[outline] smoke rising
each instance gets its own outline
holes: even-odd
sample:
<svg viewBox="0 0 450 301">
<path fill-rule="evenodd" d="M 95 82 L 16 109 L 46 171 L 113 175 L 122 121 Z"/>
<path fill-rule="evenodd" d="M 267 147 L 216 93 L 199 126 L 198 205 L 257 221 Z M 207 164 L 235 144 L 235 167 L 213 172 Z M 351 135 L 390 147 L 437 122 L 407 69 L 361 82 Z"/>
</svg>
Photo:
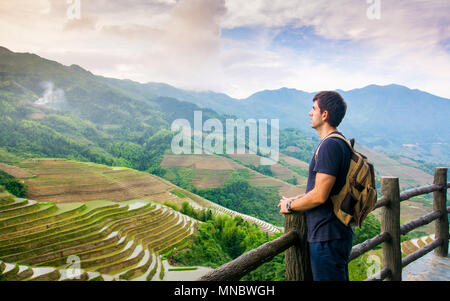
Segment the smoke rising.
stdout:
<svg viewBox="0 0 450 301">
<path fill-rule="evenodd" d="M 64 105 L 66 102 L 65 94 L 63 90 L 61 89 L 55 89 L 55 86 L 53 82 L 47 81 L 41 82 L 41 86 L 44 90 L 43 96 L 36 101 L 35 104 L 48 106 L 57 109 L 61 109 Z"/>
</svg>

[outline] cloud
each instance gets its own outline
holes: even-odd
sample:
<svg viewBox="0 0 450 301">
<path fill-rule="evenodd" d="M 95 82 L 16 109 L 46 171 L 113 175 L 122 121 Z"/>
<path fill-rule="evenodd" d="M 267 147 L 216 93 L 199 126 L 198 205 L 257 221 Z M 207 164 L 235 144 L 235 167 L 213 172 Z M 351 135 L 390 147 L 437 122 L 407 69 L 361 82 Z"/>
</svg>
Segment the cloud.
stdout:
<svg viewBox="0 0 450 301">
<path fill-rule="evenodd" d="M 111 26 L 103 26 L 101 31 L 122 40 L 132 40 L 145 46 L 135 54 L 141 59 L 133 68 L 143 75 L 142 77 L 153 78 L 182 87 L 194 89 L 204 89 L 208 87 L 212 89 L 222 89 L 220 53 L 221 49 L 221 29 L 219 24 L 221 17 L 227 12 L 223 1 L 197 0 L 180 0 L 165 19 L 157 26 L 152 26 L 137 24 L 132 22 L 124 24 Z"/>
<path fill-rule="evenodd" d="M 317 1 L 295 0 L 152 0 L 117 1 L 99 0 L 93 1 L 81 0 L 81 20 L 69 20 L 67 16 L 68 2 L 59 0 L 16 0 L 0 2 L 0 33 L 3 45 L 14 51 L 32 52 L 68 65 L 77 64 L 97 74 L 146 82 L 151 81 L 164 82 L 183 88 L 224 92 L 236 97 L 245 97 L 258 90 L 278 88 L 284 86 L 310 91 L 333 88 L 349 89 L 373 83 L 380 84 L 396 83 L 426 90 L 439 95 L 450 97 L 447 87 L 449 72 L 450 9 L 447 0 L 424 1 L 420 0 L 381 1 L 380 20 L 370 20 L 366 15 L 370 5 L 364 0 Z"/>
<path fill-rule="evenodd" d="M 315 66 L 328 66 L 329 70 L 341 70 L 335 74 L 353 79 L 354 85 L 362 85 L 370 80 L 382 84 L 394 82 L 432 91 L 450 97 L 449 92 L 444 83 L 449 76 L 450 54 L 442 42 L 450 39 L 450 21 L 449 14 L 450 8 L 448 1 L 442 0 L 435 1 L 409 0 L 392 1 L 380 0 L 380 20 L 368 19 L 367 11 L 371 5 L 365 1 L 353 0 L 332 1 L 318 0 L 314 1 L 292 0 L 247 0 L 242 6 L 238 1 L 228 0 L 227 5 L 228 11 L 222 23 L 222 27 L 227 28 L 245 27 L 270 29 L 274 31 L 289 28 L 312 28 L 314 34 L 322 38 L 315 47 L 310 49 L 309 41 L 300 41 L 291 47 L 290 59 L 285 57 L 279 62 L 283 65 L 283 60 L 290 60 L 293 64 L 290 68 L 294 72 L 305 67 L 300 61 L 311 63 L 308 69 L 303 69 L 301 73 L 316 74 L 314 87 L 323 81 L 324 85 L 346 81 L 340 76 L 328 82 L 317 71 L 321 69 Z M 274 45 L 269 50 L 279 53 L 286 52 L 287 45 L 282 46 Z M 339 42 L 348 42 L 350 48 L 339 47 Z M 330 46 L 329 54 L 324 57 L 324 49 Z M 353 77 L 357 74 L 363 77 Z M 310 54 L 304 49 L 311 50 Z"/>
<path fill-rule="evenodd" d="M 69 31 L 89 31 L 96 30 L 97 28 L 98 21 L 98 17 L 88 15 L 86 16 L 85 16 L 81 19 L 74 19 L 67 22 L 64 28 L 64 30 Z"/>
</svg>

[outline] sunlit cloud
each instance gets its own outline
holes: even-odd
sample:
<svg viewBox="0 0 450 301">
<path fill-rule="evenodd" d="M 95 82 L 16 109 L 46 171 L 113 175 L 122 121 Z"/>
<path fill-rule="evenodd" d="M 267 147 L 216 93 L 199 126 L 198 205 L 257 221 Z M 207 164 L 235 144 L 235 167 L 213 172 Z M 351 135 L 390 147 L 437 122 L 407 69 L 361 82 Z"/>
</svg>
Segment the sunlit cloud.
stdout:
<svg viewBox="0 0 450 301">
<path fill-rule="evenodd" d="M 0 34 L 2 46 L 18 52 L 31 52 L 67 65 L 78 64 L 96 74 L 145 82 L 164 82 L 181 88 L 222 92 L 238 98 L 244 98 L 257 91 L 287 87 L 310 91 L 339 88 L 346 90 L 372 84 L 385 84 L 396 83 L 450 98 L 447 81 L 450 76 L 450 4 L 445 0 L 427 1 L 419 0 L 379 1 L 379 19 L 373 20 L 368 17 L 369 4 L 362 0 L 325 1 L 287 0 L 213 0 L 136 0 L 132 1 L 80 0 L 81 8 L 80 20 L 67 17 L 68 3 L 60 0 L 16 0 L 0 2 Z"/>
</svg>

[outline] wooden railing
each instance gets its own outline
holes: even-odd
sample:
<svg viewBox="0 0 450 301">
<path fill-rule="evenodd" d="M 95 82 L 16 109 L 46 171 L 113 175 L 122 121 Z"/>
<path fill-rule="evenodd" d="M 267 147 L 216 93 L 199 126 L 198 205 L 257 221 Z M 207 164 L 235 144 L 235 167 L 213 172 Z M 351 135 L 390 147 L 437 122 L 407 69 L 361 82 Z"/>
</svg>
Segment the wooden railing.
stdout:
<svg viewBox="0 0 450 301">
<path fill-rule="evenodd" d="M 407 190 L 400 193 L 398 177 L 381 177 L 381 193 L 382 197 L 378 199 L 374 210 L 380 208 L 381 212 L 381 233 L 374 237 L 353 247 L 350 256 L 350 261 L 382 244 L 383 269 L 365 280 L 371 281 L 376 280 L 385 280 L 402 281 L 402 268 L 433 250 L 437 256 L 446 257 L 448 253 L 449 235 L 449 226 L 448 215 L 450 207 L 446 207 L 447 195 L 447 190 L 450 184 L 447 180 L 447 168 L 436 168 L 433 185 Z M 306 224 L 304 213 L 299 212 L 285 215 L 285 234 L 280 237 L 246 253 L 201 277 L 199 281 L 225 281 L 238 280 L 264 263 L 269 261 L 278 254 L 285 251 L 286 274 L 286 280 L 303 281 L 308 281 L 312 280 L 306 236 Z M 408 255 L 402 259 L 400 235 L 404 235 L 421 226 L 431 223 L 435 220 L 435 240 L 424 247 Z M 405 224 L 400 225 L 400 202 L 416 196 L 433 192 L 433 211 Z"/>
</svg>

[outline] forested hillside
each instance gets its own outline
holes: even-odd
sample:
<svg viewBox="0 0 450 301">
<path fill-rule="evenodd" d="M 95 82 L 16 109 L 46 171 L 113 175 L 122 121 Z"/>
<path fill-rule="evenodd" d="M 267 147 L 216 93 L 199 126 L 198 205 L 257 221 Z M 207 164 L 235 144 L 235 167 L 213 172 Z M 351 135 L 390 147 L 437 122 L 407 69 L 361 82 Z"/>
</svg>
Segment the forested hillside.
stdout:
<svg viewBox="0 0 450 301">
<path fill-rule="evenodd" d="M 10 162 L 31 157 L 58 157 L 131 167 L 140 170 L 157 170 L 163 152 L 170 147 L 172 134 L 169 130 L 170 124 L 176 118 L 192 119 L 194 110 L 199 108 L 192 104 L 168 98 L 161 98 L 150 95 L 143 95 L 125 83 L 123 88 L 104 78 L 99 77 L 75 65 L 68 67 L 52 61 L 46 60 L 32 54 L 15 54 L 1 47 L 0 52 L 0 137 L 0 160 Z M 204 116 L 208 118 L 220 116 L 210 110 L 204 110 Z"/>
<path fill-rule="evenodd" d="M 110 79 L 95 75 L 75 65 L 67 66 L 29 54 L 14 53 L 0 46 L 0 162 L 16 165 L 25 159 L 34 158 L 62 158 L 131 168 L 161 176 L 194 193 L 236 211 L 257 217 L 280 226 L 284 225 L 283 218 L 276 207 L 277 199 L 287 191 L 304 190 L 308 164 L 319 139 L 296 128 L 288 128 L 280 130 L 279 144 L 281 153 L 279 163 L 271 167 L 258 164 L 261 154 L 246 156 L 223 154 L 220 158 L 240 166 L 227 170 L 209 166 L 207 171 L 191 166 L 163 165 L 163 159 L 170 155 L 171 142 L 175 133 L 170 131 L 173 120 L 183 118 L 194 124 L 194 111 L 202 110 L 203 120 L 214 118 L 225 124 L 225 119 L 238 117 L 221 114 L 193 103 L 170 98 L 176 96 L 191 102 L 206 104 L 220 103 L 223 108 L 229 106 L 226 95 L 212 93 L 186 93 L 165 85 L 141 84 L 127 80 Z M 209 216 L 199 228 L 197 235 L 186 252 L 174 252 L 171 259 L 186 264 L 203 264 L 216 267 L 272 238 L 260 231 L 257 227 L 237 218 L 217 218 Z M 283 256 L 279 255 L 274 260 L 246 278 L 250 280 L 281 280 L 284 274 Z M 368 158 L 377 158 L 377 166 L 383 166 L 382 172 L 391 171 L 394 161 L 399 169 L 407 165 L 413 172 L 417 168 L 422 168 L 429 173 L 433 171 L 433 165 L 423 161 L 415 161 L 401 157 L 389 159 L 389 169 L 382 164 L 387 159 L 372 152 Z M 17 196 L 27 196 L 27 188 L 7 174 L 0 173 L 0 184 Z M 365 239 L 378 233 L 378 221 L 372 216 L 365 231 L 356 233 L 356 237 Z M 253 104 L 255 117 L 268 118 L 277 117 L 269 115 L 264 116 L 255 99 Z M 364 267 L 354 266 L 353 280 L 363 276 Z M 255 96 L 258 101 L 269 101 L 265 92 Z M 184 207 L 180 210 L 189 215 L 196 215 L 195 210 Z M 245 112 L 231 111 L 241 118 L 246 118 Z M 415 179 L 411 178 L 406 185 L 416 185 Z M 208 164 L 204 156 L 196 161 Z M 362 259 L 353 262 L 353 265 L 362 265 Z M 423 174 L 409 172 L 410 176 L 416 174 L 423 178 Z M 163 96 L 169 90 L 172 97 Z M 294 95 L 293 91 L 288 91 L 290 96 Z M 47 189 L 52 185 L 44 184 Z"/>
<path fill-rule="evenodd" d="M 426 92 L 399 85 L 392 84 L 387 86 L 372 85 L 347 91 L 338 90 L 348 104 L 347 114 L 340 127 L 343 132 L 361 143 L 379 151 L 389 154 L 395 154 L 446 165 L 450 162 L 449 139 L 448 131 L 441 131 L 437 129 L 449 126 L 447 117 L 450 113 L 450 99 L 436 96 Z M 244 99 L 235 99 L 221 93 L 184 91 L 168 85 L 153 83 L 148 83 L 142 88 L 151 93 L 155 93 L 162 96 L 168 96 L 195 103 L 201 107 L 211 108 L 221 113 L 234 114 L 246 118 L 279 118 L 281 128 L 297 128 L 309 135 L 314 135 L 314 131 L 310 127 L 308 115 L 312 105 L 311 101 L 316 92 L 308 92 L 287 88 L 259 91 Z"/>
</svg>

